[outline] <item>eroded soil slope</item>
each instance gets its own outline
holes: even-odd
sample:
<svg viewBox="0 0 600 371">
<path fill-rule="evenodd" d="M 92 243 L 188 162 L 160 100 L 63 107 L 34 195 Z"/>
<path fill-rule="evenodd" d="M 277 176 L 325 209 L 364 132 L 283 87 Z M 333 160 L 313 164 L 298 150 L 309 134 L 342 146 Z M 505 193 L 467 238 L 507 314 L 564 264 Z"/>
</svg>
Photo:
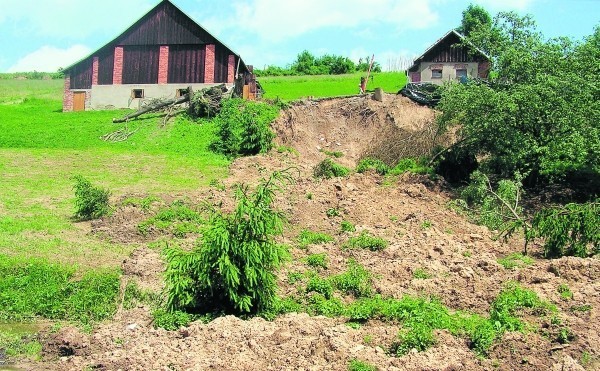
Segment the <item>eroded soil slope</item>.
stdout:
<svg viewBox="0 0 600 371">
<path fill-rule="evenodd" d="M 491 303 L 508 281 L 519 281 L 523 287 L 534 290 L 541 298 L 557 305 L 562 326 L 567 326 L 574 335 L 568 344 L 560 344 L 555 337 L 556 327 L 549 319 L 523 313 L 525 321 L 534 327 L 525 333 L 508 332 L 496 342 L 487 358 L 478 357 L 469 347 L 468 341 L 444 331 L 436 331 L 437 344 L 425 351 L 396 358 L 386 353 L 401 328 L 396 324 L 371 320 L 357 329 L 348 327 L 346 318 L 311 317 L 301 313 L 286 314 L 270 322 L 257 318 L 245 321 L 231 316 L 219 318 L 207 324 L 197 322 L 176 332 L 153 328 L 151 308 L 143 306 L 128 310 L 120 309 L 114 320 L 98 325 L 89 335 L 69 326 L 46 336 L 44 361 L 29 368 L 38 369 L 164 370 L 168 369 L 267 370 L 346 370 L 351 359 L 359 359 L 385 370 L 423 370 L 532 369 L 577 370 L 598 368 L 600 289 L 600 261 L 596 259 L 564 258 L 555 260 L 535 259 L 532 265 L 508 270 L 498 263 L 498 259 L 523 248 L 518 237 L 506 243 L 495 241 L 487 229 L 474 225 L 447 206 L 450 199 L 443 182 L 406 174 L 396 179 L 386 179 L 375 174 L 354 174 L 344 178 L 317 180 L 312 177 L 312 168 L 327 156 L 322 150 L 343 152 L 343 157 L 335 160 L 351 168 L 367 153 L 378 150 L 390 132 L 407 141 L 401 146 L 388 145 L 386 151 L 407 151 L 416 156 L 421 144 L 444 140 L 436 137 L 431 129 L 432 111 L 415 105 L 402 97 L 387 95 L 382 103 L 362 98 L 303 103 L 288 109 L 274 125 L 278 135 L 277 143 L 296 149 L 236 160 L 232 165 L 230 177 L 225 180 L 225 190 L 212 188 L 185 195 L 164 195 L 165 202 L 183 196 L 193 203 L 207 201 L 232 208 L 231 191 L 234 184 L 242 182 L 252 184 L 272 171 L 293 167 L 299 170 L 294 184 L 278 197 L 277 207 L 286 213 L 291 223 L 282 240 L 292 246 L 293 260 L 280 271 L 280 295 L 294 293 L 299 287 L 288 282 L 288 273 L 309 270 L 304 258 L 313 253 L 327 253 L 329 267 L 321 274 L 330 275 L 344 271 L 350 258 L 354 259 L 374 274 L 374 289 L 382 296 L 399 298 L 405 295 L 434 296 L 451 309 L 488 315 Z M 91 229 L 108 239 L 143 244 L 123 263 L 124 281 L 137 281 L 143 288 L 158 291 L 162 288 L 161 272 L 164 265 L 154 242 L 160 235 L 141 235 L 135 227 L 152 213 L 128 206 L 120 209 L 112 217 L 95 223 Z M 381 251 L 342 249 L 343 242 L 365 230 L 388 241 L 390 246 Z M 295 240 L 303 228 L 327 233 L 334 237 L 334 242 L 299 248 Z M 353 223 L 358 230 L 352 234 L 341 233 L 340 226 L 342 219 Z M 558 290 L 564 284 L 572 291 L 572 298 L 564 300 Z M 415 278 L 418 269 L 428 273 L 429 278 Z M 328 209 L 337 209 L 339 216 L 327 216 Z M 194 244 L 192 236 L 180 244 Z M 539 246 L 532 246 L 533 254 L 539 253 Z"/>
</svg>

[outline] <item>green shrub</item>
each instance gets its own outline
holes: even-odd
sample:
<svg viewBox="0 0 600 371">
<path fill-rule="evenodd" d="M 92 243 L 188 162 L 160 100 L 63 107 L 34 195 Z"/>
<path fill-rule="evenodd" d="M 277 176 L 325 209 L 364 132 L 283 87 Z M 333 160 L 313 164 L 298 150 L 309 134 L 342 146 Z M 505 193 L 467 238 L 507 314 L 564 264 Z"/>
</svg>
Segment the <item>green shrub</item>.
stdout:
<svg viewBox="0 0 600 371">
<path fill-rule="evenodd" d="M 288 253 L 285 247 L 275 243 L 275 236 L 282 234 L 285 219 L 283 214 L 272 207 L 276 191 L 282 191 L 292 180 L 288 172 L 274 172 L 269 179 L 263 179 L 254 192 L 250 192 L 247 186 L 239 185 L 236 194 L 237 206 L 231 214 L 226 214 L 217 209 L 211 210 L 209 220 L 203 232 L 199 244 L 194 250 L 189 252 L 176 248 L 165 248 L 166 265 L 167 309 L 172 310 L 198 309 L 207 312 L 220 311 L 227 313 L 254 314 L 269 310 L 274 303 L 277 286 L 275 273 Z"/>
<path fill-rule="evenodd" d="M 338 151 L 330 151 L 321 149 L 320 151 L 326 155 L 329 156 L 336 158 L 340 158 L 344 156 L 344 155 L 342 152 Z"/>
<path fill-rule="evenodd" d="M 327 260 L 327 255 L 326 253 L 322 253 L 320 254 L 313 254 L 309 255 L 306 259 L 307 264 L 312 267 L 315 268 L 321 268 L 326 269 L 328 265 Z"/>
<path fill-rule="evenodd" d="M 373 366 L 366 362 L 361 361 L 356 359 L 354 359 L 350 361 L 350 363 L 348 367 L 348 371 L 377 371 L 377 367 Z"/>
<path fill-rule="evenodd" d="M 390 353 L 399 356 L 407 354 L 410 350 L 415 349 L 418 351 L 424 351 L 436 343 L 432 328 L 419 323 L 410 328 L 400 332 L 399 337 L 399 341 L 393 343 L 390 348 Z"/>
<path fill-rule="evenodd" d="M 333 237 L 325 233 L 319 232 L 313 232 L 309 230 L 305 229 L 300 232 L 298 238 L 298 242 L 300 247 L 305 247 L 311 244 L 318 244 L 331 242 L 334 240 Z"/>
<path fill-rule="evenodd" d="M 586 257 L 590 255 L 600 253 L 600 200 L 595 200 L 597 201 L 584 204 L 577 204 L 573 203 L 560 207 L 547 208 L 536 214 L 532 223 L 532 232 L 529 238 L 536 237 L 544 238 L 544 255 L 549 258 L 565 256 L 571 256 Z"/>
<path fill-rule="evenodd" d="M 156 202 L 160 202 L 162 200 L 161 199 L 155 196 L 148 196 L 144 198 L 133 197 L 129 197 L 123 200 L 121 204 L 123 206 L 132 206 L 139 207 L 143 210 L 146 211 L 150 210 L 151 205 Z"/>
<path fill-rule="evenodd" d="M 74 188 L 75 192 L 75 217 L 81 220 L 87 220 L 99 218 L 105 215 L 110 211 L 109 202 L 110 191 L 93 185 L 90 181 L 79 175 L 77 175 L 72 178 L 75 182 Z"/>
<path fill-rule="evenodd" d="M 363 231 L 358 237 L 353 237 L 348 240 L 342 247 L 347 248 L 356 249 L 354 248 L 368 249 L 372 251 L 379 251 L 384 249 L 388 246 L 388 242 L 381 238 L 370 235 L 367 231 Z"/>
<path fill-rule="evenodd" d="M 381 175 L 386 175 L 391 169 L 382 161 L 377 159 L 371 158 L 367 158 L 360 160 L 355 171 L 358 173 L 364 173 L 370 170 L 374 170 Z"/>
<path fill-rule="evenodd" d="M 341 223 L 340 227 L 342 232 L 350 233 L 356 231 L 356 227 L 351 222 L 344 220 Z"/>
<path fill-rule="evenodd" d="M 568 285 L 566 284 L 560 284 L 557 290 L 559 293 L 562 299 L 566 301 L 569 300 L 573 299 L 573 294 Z"/>
<path fill-rule="evenodd" d="M 388 171 L 389 175 L 398 175 L 402 174 L 406 172 L 410 172 L 415 174 L 426 175 L 435 175 L 433 168 L 430 167 L 423 164 L 423 161 L 416 160 L 412 158 L 407 158 L 399 161 L 398 164 Z"/>
<path fill-rule="evenodd" d="M 314 315 L 321 315 L 329 317 L 335 317 L 340 316 L 344 314 L 344 306 L 340 299 L 333 297 L 327 298 L 323 295 L 319 293 L 315 293 L 309 298 L 308 309 L 309 314 Z"/>
<path fill-rule="evenodd" d="M 326 279 L 320 277 L 316 275 L 309 278 L 306 288 L 306 293 L 314 292 L 318 293 L 322 295 L 327 299 L 331 299 L 333 292 L 333 287 L 330 281 Z"/>
<path fill-rule="evenodd" d="M 373 291 L 372 286 L 372 274 L 364 268 L 364 267 L 354 260 L 350 260 L 348 263 L 348 267 L 347 271 L 332 277 L 331 280 L 336 288 L 346 294 L 350 294 L 357 298 L 371 296 Z"/>
<path fill-rule="evenodd" d="M 432 275 L 422 268 L 417 268 L 413 273 L 413 278 L 418 279 L 428 279 L 432 277 Z"/>
<path fill-rule="evenodd" d="M 217 126 L 216 139 L 211 145 L 211 149 L 217 152 L 233 157 L 255 155 L 259 153 L 264 153 L 272 148 L 272 141 L 275 135 L 270 128 L 270 123 L 277 117 L 279 110 L 277 107 L 264 103 L 244 100 L 240 99 L 227 99 L 222 102 L 222 107 L 220 113 L 216 116 L 215 121 Z"/>
<path fill-rule="evenodd" d="M 174 310 L 176 311 L 169 311 L 162 309 L 157 309 L 152 313 L 154 321 L 154 326 L 158 328 L 163 328 L 167 330 L 173 331 L 188 326 L 191 321 L 193 320 L 193 316 L 185 312 Z"/>
<path fill-rule="evenodd" d="M 186 205 L 183 201 L 175 201 L 170 206 L 160 209 L 156 215 L 146 220 L 138 225 L 138 231 L 143 235 L 147 235 L 152 228 L 162 232 L 170 232 L 177 237 L 184 237 L 189 233 L 199 233 L 204 221 L 199 212 Z"/>
<path fill-rule="evenodd" d="M 502 265 L 506 269 L 513 269 L 533 264 L 534 260 L 530 257 L 519 253 L 513 253 L 505 257 L 498 259 L 498 263 Z"/>
<path fill-rule="evenodd" d="M 511 282 L 503 289 L 491 305 L 490 312 L 490 320 L 498 325 L 496 326 L 503 330 L 512 331 L 519 331 L 523 329 L 523 323 L 515 315 L 517 310 L 526 308 L 533 309 L 544 312 L 557 310 L 553 306 L 540 300 L 536 293 L 528 289 L 524 289 L 517 283 Z"/>
<path fill-rule="evenodd" d="M 340 213 L 338 209 L 336 208 L 329 208 L 326 212 L 327 217 L 331 218 L 334 217 L 340 216 Z"/>
<path fill-rule="evenodd" d="M 350 171 L 346 168 L 336 163 L 329 158 L 327 158 L 315 166 L 313 173 L 316 178 L 323 178 L 328 179 L 336 177 L 343 177 L 348 175 Z"/>
</svg>

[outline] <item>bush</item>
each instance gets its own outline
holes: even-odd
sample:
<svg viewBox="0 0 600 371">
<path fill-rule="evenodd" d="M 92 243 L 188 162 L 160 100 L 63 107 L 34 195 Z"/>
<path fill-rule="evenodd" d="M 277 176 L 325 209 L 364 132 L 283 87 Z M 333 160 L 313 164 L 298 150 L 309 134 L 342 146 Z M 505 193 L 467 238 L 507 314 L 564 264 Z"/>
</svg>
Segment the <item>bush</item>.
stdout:
<svg viewBox="0 0 600 371">
<path fill-rule="evenodd" d="M 373 292 L 372 285 L 372 274 L 361 265 L 354 260 L 350 260 L 348 264 L 348 271 L 332 277 L 331 279 L 335 287 L 346 294 L 350 294 L 357 298 L 362 297 L 367 297 L 371 296 Z"/>
<path fill-rule="evenodd" d="M 270 124 L 277 116 L 279 111 L 277 107 L 264 103 L 259 102 L 247 101 L 240 99 L 228 99 L 223 101 L 220 113 L 216 116 L 215 120 L 217 127 L 216 139 L 211 145 L 211 149 L 230 157 L 247 156 L 266 152 L 272 148 L 272 141 L 275 135 L 270 128 Z"/>
<path fill-rule="evenodd" d="M 330 281 L 326 279 L 320 277 L 314 274 L 309 280 L 306 287 L 306 293 L 315 292 L 320 294 L 327 299 L 331 299 L 333 292 L 333 287 Z"/>
<path fill-rule="evenodd" d="M 536 237 L 541 237 L 545 239 L 544 250 L 544 255 L 549 258 L 565 256 L 572 256 L 585 257 L 589 255 L 600 253 L 600 200 L 596 200 L 596 202 L 584 204 L 577 204 L 573 203 L 560 207 L 547 208 L 536 214 L 532 223 L 532 232 L 529 238 Z"/>
<path fill-rule="evenodd" d="M 412 158 L 406 158 L 400 160 L 393 168 L 389 170 L 389 175 L 398 175 L 402 174 L 406 172 L 410 172 L 415 174 L 426 175 L 435 175 L 433 168 L 430 167 L 423 164 L 423 160 L 416 160 Z"/>
<path fill-rule="evenodd" d="M 351 222 L 344 220 L 341 223 L 340 227 L 342 232 L 346 232 L 349 233 L 354 232 L 356 231 L 356 227 Z"/>
<path fill-rule="evenodd" d="M 110 191 L 93 185 L 90 181 L 79 175 L 77 175 L 72 178 L 75 182 L 74 188 L 75 192 L 75 217 L 81 220 L 87 220 L 99 218 L 105 215 L 109 212 L 109 201 Z"/>
<path fill-rule="evenodd" d="M 357 166 L 356 171 L 358 173 L 364 173 L 370 170 L 374 170 L 381 175 L 386 175 L 391 169 L 382 161 L 377 159 L 371 158 L 365 158 L 360 161 Z"/>
<path fill-rule="evenodd" d="M 202 238 L 198 246 L 191 252 L 184 251 L 179 248 L 165 248 L 166 265 L 167 309 L 172 310 L 198 309 L 207 312 L 213 311 L 238 314 L 253 314 L 270 310 L 274 303 L 277 286 L 275 273 L 288 253 L 284 247 L 277 244 L 273 238 L 282 233 L 285 220 L 283 215 L 272 207 L 276 190 L 280 191 L 292 180 L 287 172 L 274 172 L 268 180 L 263 179 L 254 192 L 250 193 L 248 186 L 240 185 L 236 191 L 237 207 L 230 215 L 215 209 L 211 210 L 209 220 L 202 234 Z"/>
<path fill-rule="evenodd" d="M 368 249 L 372 251 L 379 251 L 387 248 L 388 242 L 381 238 L 370 235 L 367 231 L 363 231 L 358 237 L 353 237 L 348 240 L 343 246 L 345 248 L 349 248 L 353 249 L 355 248 Z"/>
<path fill-rule="evenodd" d="M 157 309 L 152 313 L 155 327 L 159 328 L 163 328 L 167 330 L 173 331 L 189 325 L 193 318 L 190 314 L 180 311 L 169 311 L 162 309 Z"/>
<path fill-rule="evenodd" d="M 306 259 L 308 265 L 314 268 L 321 268 L 326 269 L 328 265 L 326 253 L 323 253 L 319 254 L 313 254 L 309 255 Z"/>
<path fill-rule="evenodd" d="M 373 366 L 366 362 L 361 361 L 356 359 L 354 359 L 350 361 L 350 363 L 348 367 L 348 371 L 377 371 L 377 367 Z"/>
<path fill-rule="evenodd" d="M 322 178 L 329 179 L 335 177 L 343 177 L 349 174 L 350 170 L 336 163 L 330 158 L 327 158 L 315 166 L 314 171 L 314 176 L 318 178 Z"/>
<path fill-rule="evenodd" d="M 333 241 L 333 237 L 325 233 L 318 232 L 314 232 L 305 229 L 301 231 L 298 237 L 298 242 L 300 247 L 305 247 L 311 244 L 318 244 L 331 242 Z"/>
</svg>

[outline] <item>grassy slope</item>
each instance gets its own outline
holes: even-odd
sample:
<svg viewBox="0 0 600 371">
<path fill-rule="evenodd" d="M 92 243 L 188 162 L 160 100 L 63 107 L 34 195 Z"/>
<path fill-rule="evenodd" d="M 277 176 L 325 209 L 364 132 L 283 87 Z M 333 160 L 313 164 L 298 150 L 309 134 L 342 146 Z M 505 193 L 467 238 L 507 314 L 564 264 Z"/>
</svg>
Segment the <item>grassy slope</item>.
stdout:
<svg viewBox="0 0 600 371">
<path fill-rule="evenodd" d="M 356 74 L 321 76 L 294 76 L 262 77 L 258 79 L 265 91 L 265 98 L 274 99 L 278 97 L 284 100 L 293 100 L 308 96 L 321 97 L 358 94 L 360 81 L 360 77 L 367 75 L 364 73 L 354 73 Z M 370 91 L 380 86 L 386 92 L 391 93 L 395 93 L 405 85 L 406 81 L 406 75 L 402 72 L 389 72 L 385 73 L 376 73 L 372 74 L 374 80 L 370 80 L 366 90 Z"/>
<path fill-rule="evenodd" d="M 212 123 L 199 125 L 182 120 L 165 128 L 159 128 L 159 118 L 152 118 L 131 123 L 130 129 L 141 128 L 128 141 L 121 143 L 109 143 L 99 140 L 100 135 L 119 129 L 111 121 L 112 117 L 121 116 L 123 112 L 113 111 L 74 113 L 61 113 L 61 80 L 5 80 L 0 83 L 0 170 L 2 177 L 0 191 L 0 254 L 43 257 L 66 263 L 75 263 L 81 266 L 109 266 L 119 263 L 132 247 L 110 244 L 88 234 L 77 224 L 72 223 L 70 219 L 73 212 L 73 194 L 71 176 L 81 174 L 95 183 L 111 189 L 115 197 L 128 193 L 167 193 L 193 190 L 208 183 L 211 179 L 226 176 L 228 161 L 224 157 L 213 154 L 207 147 L 212 135 Z"/>
</svg>

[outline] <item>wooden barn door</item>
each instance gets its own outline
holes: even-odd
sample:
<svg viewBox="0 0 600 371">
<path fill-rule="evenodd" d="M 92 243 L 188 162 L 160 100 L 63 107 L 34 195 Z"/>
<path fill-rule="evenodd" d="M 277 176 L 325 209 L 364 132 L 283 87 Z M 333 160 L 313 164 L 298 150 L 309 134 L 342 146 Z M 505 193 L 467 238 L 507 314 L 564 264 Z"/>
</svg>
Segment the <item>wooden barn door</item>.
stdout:
<svg viewBox="0 0 600 371">
<path fill-rule="evenodd" d="M 73 111 L 84 111 L 85 109 L 85 92 L 74 92 L 73 95 Z"/>
</svg>

